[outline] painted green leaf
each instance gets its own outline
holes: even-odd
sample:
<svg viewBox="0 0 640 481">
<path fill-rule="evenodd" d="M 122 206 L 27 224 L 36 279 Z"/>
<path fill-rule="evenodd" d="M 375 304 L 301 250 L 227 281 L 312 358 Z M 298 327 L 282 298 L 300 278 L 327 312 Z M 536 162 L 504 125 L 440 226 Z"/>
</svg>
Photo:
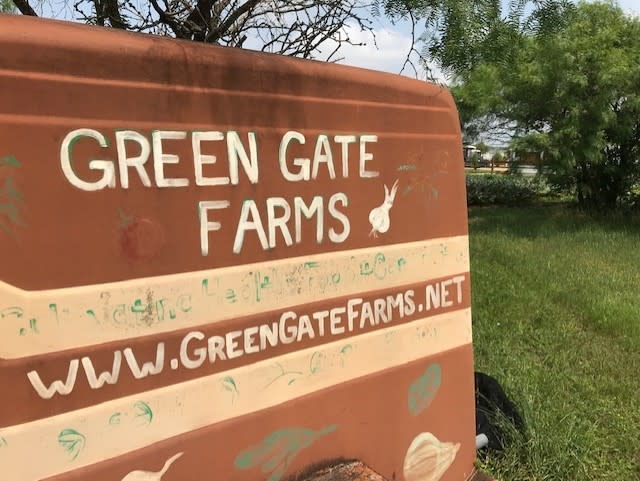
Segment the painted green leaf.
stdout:
<svg viewBox="0 0 640 481">
<path fill-rule="evenodd" d="M 151 423 L 153 416 L 153 412 L 149 405 L 143 401 L 139 401 L 134 404 L 135 410 L 136 408 L 136 413 L 135 418 L 145 418 L 147 423 Z"/>
<path fill-rule="evenodd" d="M 6 178 L 3 188 L 0 191 L 4 194 L 16 200 L 21 201 L 23 200 L 23 196 L 17 189 L 15 182 L 12 176 Z"/>
<path fill-rule="evenodd" d="M 267 481 L 278 481 L 284 474 L 288 466 L 295 456 L 303 449 L 308 447 L 318 439 L 336 430 L 338 425 L 330 425 L 318 431 L 306 428 L 287 428 L 275 431 L 266 436 L 261 442 L 250 447 L 238 454 L 235 460 L 235 466 L 240 469 L 248 469 L 260 465 L 262 473 L 271 473 Z"/>
<path fill-rule="evenodd" d="M 286 470 L 288 463 L 288 462 L 283 463 L 278 469 L 273 471 L 269 477 L 268 476 L 267 481 L 278 481 L 282 476 Z"/>
<path fill-rule="evenodd" d="M 120 412 L 115 412 L 109 419 L 109 424 L 112 425 L 116 425 L 120 424 L 121 420 L 120 418 L 121 414 Z"/>
<path fill-rule="evenodd" d="M 13 156 L 7 156 L 0 159 L 0 164 L 9 165 L 13 166 L 18 167 L 20 166 L 20 162 Z"/>
<path fill-rule="evenodd" d="M 287 458 L 292 454 L 288 449 L 283 449 L 270 459 L 265 462 L 264 463 L 261 468 L 262 472 L 269 473 L 273 471 L 277 468 L 284 463 L 287 464 Z"/>
<path fill-rule="evenodd" d="M 59 433 L 58 438 L 58 443 L 71 455 L 71 459 L 75 460 L 84 448 L 86 443 L 86 437 L 74 429 L 65 429 Z"/>
<path fill-rule="evenodd" d="M 438 363 L 428 366 L 422 375 L 411 384 L 408 391 L 408 409 L 411 414 L 417 415 L 430 405 L 439 389 L 441 382 L 441 367 Z"/>
</svg>

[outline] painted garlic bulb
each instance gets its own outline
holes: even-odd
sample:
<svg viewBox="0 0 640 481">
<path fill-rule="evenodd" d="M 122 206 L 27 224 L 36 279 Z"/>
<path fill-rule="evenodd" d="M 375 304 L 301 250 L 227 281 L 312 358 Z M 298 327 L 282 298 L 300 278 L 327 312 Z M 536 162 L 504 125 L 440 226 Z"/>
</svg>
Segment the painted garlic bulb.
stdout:
<svg viewBox="0 0 640 481">
<path fill-rule="evenodd" d="M 180 452 L 169 458 L 165 463 L 161 470 L 157 472 L 144 471 L 140 470 L 133 471 L 126 475 L 121 481 L 162 481 L 162 478 L 166 473 L 174 462 L 183 455 L 183 452 Z"/>
<path fill-rule="evenodd" d="M 438 481 L 452 464 L 460 447 L 460 443 L 440 442 L 432 433 L 420 433 L 413 441 L 409 447 L 405 457 L 403 469 L 405 481 Z"/>
</svg>

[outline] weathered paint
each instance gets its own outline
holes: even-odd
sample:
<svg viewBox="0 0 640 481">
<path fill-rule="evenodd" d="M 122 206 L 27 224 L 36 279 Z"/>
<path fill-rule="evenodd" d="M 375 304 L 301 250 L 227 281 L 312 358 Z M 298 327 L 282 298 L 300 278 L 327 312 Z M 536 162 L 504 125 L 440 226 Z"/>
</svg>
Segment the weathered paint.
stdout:
<svg viewBox="0 0 640 481">
<path fill-rule="evenodd" d="M 5 407 L 0 412 L 0 468 L 11 481 L 82 481 L 201 480 L 215 472 L 220 479 L 278 481 L 323 465 L 354 458 L 388 480 L 462 480 L 472 476 L 475 450 L 470 283 L 463 164 L 457 115 L 450 94 L 438 87 L 391 75 L 338 66 L 34 19 L 4 17 L 0 19 L 0 203 L 0 381 Z"/>
</svg>

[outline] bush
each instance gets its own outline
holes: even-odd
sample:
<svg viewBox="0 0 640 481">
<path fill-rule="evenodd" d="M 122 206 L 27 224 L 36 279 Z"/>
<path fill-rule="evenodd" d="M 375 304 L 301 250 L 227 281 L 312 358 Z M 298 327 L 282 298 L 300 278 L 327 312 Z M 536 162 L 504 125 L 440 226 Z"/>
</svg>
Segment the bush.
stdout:
<svg viewBox="0 0 640 481">
<path fill-rule="evenodd" d="M 541 185 L 537 179 L 531 180 L 521 177 L 510 175 L 474 175 L 466 177 L 467 199 L 468 205 L 490 205 L 494 204 L 509 205 L 521 205 L 533 201 L 541 192 Z"/>
</svg>

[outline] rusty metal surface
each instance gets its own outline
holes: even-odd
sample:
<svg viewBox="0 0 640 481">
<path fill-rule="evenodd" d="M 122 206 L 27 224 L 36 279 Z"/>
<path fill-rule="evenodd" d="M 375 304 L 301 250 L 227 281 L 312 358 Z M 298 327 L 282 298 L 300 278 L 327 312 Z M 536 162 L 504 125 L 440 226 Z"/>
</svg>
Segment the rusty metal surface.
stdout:
<svg viewBox="0 0 640 481">
<path fill-rule="evenodd" d="M 0 389 L 11 409 L 0 408 L 0 468 L 14 480 L 201 480 L 212 476 L 246 481 L 263 476 L 274 481 L 334 460 L 357 460 L 384 478 L 417 481 L 466 479 L 473 471 L 475 447 L 467 219 L 460 131 L 452 97 L 442 88 L 389 74 L 41 20 L 0 16 Z"/>
</svg>

